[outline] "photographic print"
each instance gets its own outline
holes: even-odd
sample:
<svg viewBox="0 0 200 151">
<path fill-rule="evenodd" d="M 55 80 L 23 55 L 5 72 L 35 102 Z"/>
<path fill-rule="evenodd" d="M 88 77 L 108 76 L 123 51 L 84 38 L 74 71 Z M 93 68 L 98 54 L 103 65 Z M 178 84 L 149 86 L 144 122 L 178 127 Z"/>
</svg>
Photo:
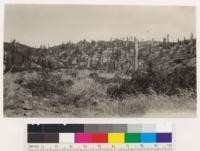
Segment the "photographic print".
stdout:
<svg viewBox="0 0 200 151">
<path fill-rule="evenodd" d="M 158 6 L 110 5 L 71 5 L 65 4 L 61 5 L 33 4 L 6 4 L 4 18 L 4 71 L 3 75 L 4 81 L 4 116 L 7 117 L 195 117 L 197 104 L 196 93 L 196 9 L 192 6 Z"/>
</svg>

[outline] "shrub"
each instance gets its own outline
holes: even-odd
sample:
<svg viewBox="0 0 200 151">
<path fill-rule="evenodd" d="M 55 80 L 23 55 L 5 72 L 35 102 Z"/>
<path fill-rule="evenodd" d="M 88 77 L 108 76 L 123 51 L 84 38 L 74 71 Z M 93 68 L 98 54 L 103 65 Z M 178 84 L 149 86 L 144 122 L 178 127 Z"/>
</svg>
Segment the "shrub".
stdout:
<svg viewBox="0 0 200 151">
<path fill-rule="evenodd" d="M 91 73 L 89 74 L 89 78 L 96 80 L 98 80 L 99 76 L 96 72 Z"/>
<path fill-rule="evenodd" d="M 62 79 L 62 75 L 54 75 L 47 73 L 49 72 L 43 71 L 39 73 L 37 72 L 33 72 L 29 74 L 28 73 L 23 76 L 21 80 L 24 82 L 19 83 L 25 88 L 31 90 L 32 94 L 35 95 L 42 95 L 40 96 L 50 95 L 54 93 L 57 94 L 64 94 L 67 86 L 67 88 L 70 87 L 72 84 L 73 86 L 73 81 L 69 79 L 70 80 L 64 80 Z"/>
<path fill-rule="evenodd" d="M 122 76 L 121 78 L 120 73 L 115 73 L 112 79 L 112 82 L 117 83 L 121 83 L 122 81 Z"/>
<path fill-rule="evenodd" d="M 122 94 L 119 87 L 119 84 L 116 84 L 112 83 L 114 84 L 110 84 L 107 86 L 107 90 L 106 90 L 108 95 L 111 97 L 115 98 L 119 97 L 120 99 L 122 96 Z"/>
<path fill-rule="evenodd" d="M 183 68 L 178 68 L 174 70 L 175 71 L 170 74 L 169 74 L 166 81 L 168 81 L 168 83 L 170 86 L 170 90 L 168 92 L 169 95 L 177 94 L 178 93 L 178 89 L 192 89 L 196 91 L 196 68 L 194 67 L 185 67 Z"/>
<path fill-rule="evenodd" d="M 139 70 L 132 74 L 132 79 L 129 81 L 125 81 L 125 80 L 121 82 L 120 87 L 117 86 L 109 88 L 107 92 L 111 96 L 117 97 L 121 97 L 126 94 L 137 94 L 141 93 L 146 94 L 165 94 L 169 95 L 180 94 L 180 90 L 187 89 L 191 89 L 195 91 L 196 93 L 196 68 L 194 67 L 182 67 L 176 68 L 169 74 L 168 72 L 161 70 L 156 69 L 158 68 L 153 68 L 153 66 L 149 66 L 147 70 Z"/>
<path fill-rule="evenodd" d="M 66 95 L 71 104 L 73 104 L 78 107 L 83 106 L 85 106 L 93 104 L 96 99 L 100 97 L 100 98 L 105 96 L 105 88 L 104 90 L 103 86 L 91 79 L 83 79 L 75 81 L 73 85 L 67 91 Z"/>
</svg>

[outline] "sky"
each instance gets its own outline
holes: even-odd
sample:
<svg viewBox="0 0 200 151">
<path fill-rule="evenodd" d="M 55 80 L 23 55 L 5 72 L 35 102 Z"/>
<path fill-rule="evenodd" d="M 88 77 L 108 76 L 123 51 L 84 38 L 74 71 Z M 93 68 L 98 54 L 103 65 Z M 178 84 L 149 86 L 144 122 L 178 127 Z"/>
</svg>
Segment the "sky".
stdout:
<svg viewBox="0 0 200 151">
<path fill-rule="evenodd" d="M 60 44 L 69 41 L 76 42 L 83 39 L 90 40 L 110 40 L 110 38 L 118 38 L 130 36 L 135 36 L 139 39 L 149 40 L 153 38 L 156 40 L 161 40 L 169 33 L 171 41 L 176 41 L 177 39 L 189 38 L 191 33 L 196 34 L 196 12 L 195 7 L 189 6 L 120 6 L 86 5 L 59 5 L 17 4 L 8 4 L 5 6 L 4 25 L 4 41 L 8 42 L 14 39 L 21 43 L 37 47 L 41 45 L 51 46 Z"/>
</svg>

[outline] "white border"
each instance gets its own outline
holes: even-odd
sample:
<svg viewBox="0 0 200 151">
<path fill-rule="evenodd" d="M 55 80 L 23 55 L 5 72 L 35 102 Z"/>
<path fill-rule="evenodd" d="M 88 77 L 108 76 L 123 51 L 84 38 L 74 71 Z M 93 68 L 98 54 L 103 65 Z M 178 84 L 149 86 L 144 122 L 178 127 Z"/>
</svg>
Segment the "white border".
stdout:
<svg viewBox="0 0 200 151">
<path fill-rule="evenodd" d="M 45 4 L 49 3 L 47 4 L 92 4 L 90 5 L 96 4 L 117 5 L 188 5 L 196 5 L 198 2 L 198 0 L 4 0 L 5 3 L 17 3 L 21 4 L 25 3 L 30 4 L 41 4 L 41 3 Z"/>
<path fill-rule="evenodd" d="M 0 66 L 1 73 L 0 78 L 0 90 L 1 94 L 0 99 L 0 137 L 1 149 L 9 151 L 15 150 L 16 151 L 20 151 L 24 150 L 24 146 L 27 138 L 22 135 L 26 132 L 25 125 L 28 123 L 74 123 L 122 123 L 126 124 L 137 123 L 144 123 L 171 122 L 175 124 L 176 136 L 176 151 L 187 151 L 189 150 L 194 151 L 198 150 L 199 146 L 199 138 L 198 134 L 200 130 L 200 118 L 97 118 L 99 119 L 91 118 L 3 118 L 3 56 L 3 28 L 4 4 L 24 4 L 22 3 L 31 4 L 85 4 L 116 5 L 180 5 L 184 6 L 186 5 L 193 6 L 197 6 L 196 21 L 197 53 L 197 58 L 199 58 L 200 56 L 199 48 L 200 44 L 200 19 L 200 0 L 108 0 L 67 0 L 69 1 L 63 0 L 7 0 L 3 1 L 0 1 L 0 51 L 0 57 L 1 61 Z M 200 63 L 197 59 L 197 77 L 200 77 L 200 73 L 199 69 Z M 199 100 L 199 82 L 199 78 L 197 78 L 197 91 L 198 93 L 197 100 Z M 200 115 L 199 108 L 199 101 L 198 102 L 198 116 Z M 10 136 L 8 138 L 8 132 Z"/>
<path fill-rule="evenodd" d="M 3 33 L 3 34 L 0 35 L 0 42 L 1 40 L 0 47 L 0 51 L 1 49 L 0 56 L 1 61 L 0 64 L 0 68 L 1 72 L 0 79 L 0 92 L 2 92 L 0 98 L 0 100 L 3 100 L 3 43 L 2 43 L 4 38 L 4 24 L 2 24 L 4 20 L 4 6 L 7 4 L 52 4 L 50 5 L 57 4 L 67 4 L 88 5 L 155 5 L 153 6 L 158 5 L 167 6 L 171 5 L 172 6 L 177 5 L 186 6 L 196 6 L 196 27 L 197 47 L 197 58 L 199 58 L 200 54 L 199 49 L 200 43 L 199 38 L 200 32 L 199 28 L 200 24 L 200 0 L 150 0 L 123 0 L 106 0 L 78 0 L 38 0 L 3 0 L 5 1 L 0 1 L 0 21 L 3 21 L 0 25 L 0 33 Z M 200 75 L 198 68 L 199 66 L 199 60 L 197 60 L 197 77 L 199 77 Z M 199 85 L 197 85 L 197 101 L 198 100 L 199 100 Z M 200 114 L 200 113 L 198 109 L 200 104 L 199 105 L 199 101 L 198 102 L 197 109 L 197 118 Z M 1 107 L 0 112 L 0 117 L 3 117 L 3 108 Z M 86 121 L 93 119 L 91 118 L 80 118 L 82 119 L 86 119 Z M 3 101 L 0 101 L 0 106 L 2 106 L 3 106 Z M 197 84 L 199 83 L 199 78 L 197 78 Z M 118 119 L 125 119 L 123 118 L 115 118 Z M 70 118 L 71 121 L 74 118 Z M 127 120 L 130 118 L 124 118 Z M 97 118 L 100 119 L 102 118 Z M 109 119 L 111 118 L 106 118 Z"/>
</svg>

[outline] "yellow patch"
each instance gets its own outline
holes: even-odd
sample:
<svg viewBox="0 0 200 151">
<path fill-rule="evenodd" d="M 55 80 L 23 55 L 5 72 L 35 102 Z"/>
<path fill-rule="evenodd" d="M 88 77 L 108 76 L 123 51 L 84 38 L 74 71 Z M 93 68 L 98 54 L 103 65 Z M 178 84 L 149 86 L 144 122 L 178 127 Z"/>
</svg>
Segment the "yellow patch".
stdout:
<svg viewBox="0 0 200 151">
<path fill-rule="evenodd" d="M 108 143 L 124 143 L 124 136 L 125 138 L 124 134 L 125 133 L 108 133 Z"/>
</svg>

